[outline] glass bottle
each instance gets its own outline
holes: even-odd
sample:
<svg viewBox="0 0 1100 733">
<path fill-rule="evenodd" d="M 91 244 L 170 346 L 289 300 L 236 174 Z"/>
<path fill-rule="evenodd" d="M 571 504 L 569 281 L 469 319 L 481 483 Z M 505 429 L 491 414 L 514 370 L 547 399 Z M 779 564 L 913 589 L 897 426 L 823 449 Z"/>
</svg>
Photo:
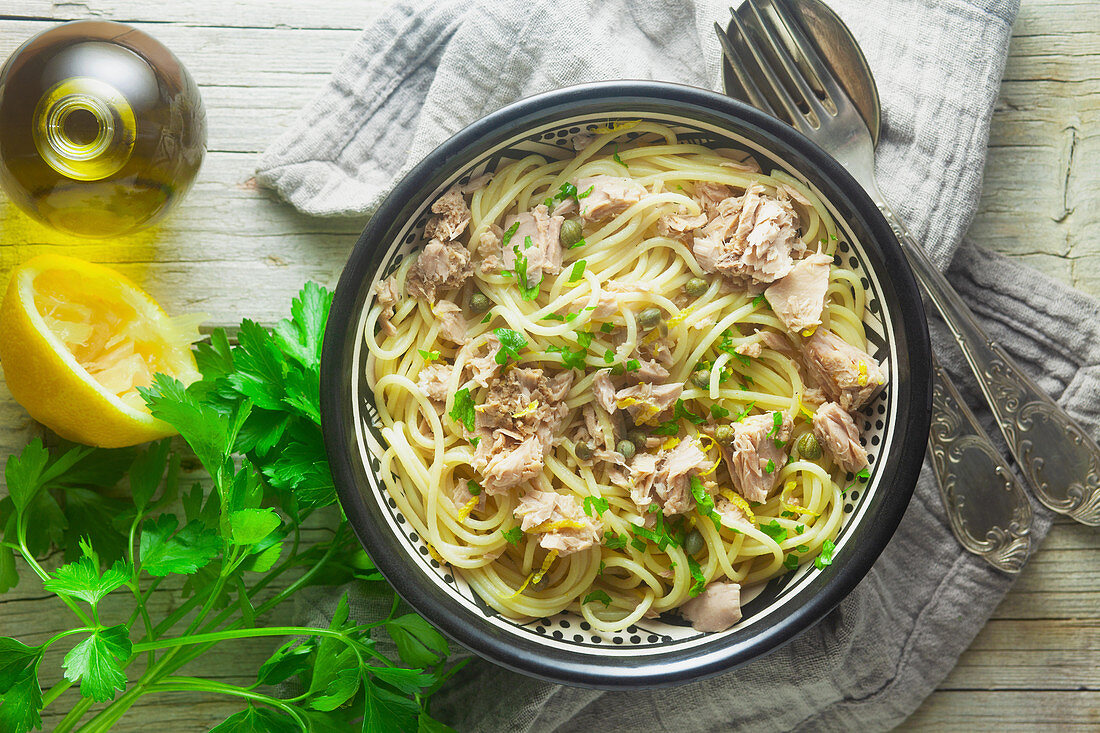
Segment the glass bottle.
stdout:
<svg viewBox="0 0 1100 733">
<path fill-rule="evenodd" d="M 176 57 L 153 37 L 121 23 L 79 20 L 47 30 L 22 44 L 0 70 L 0 184 L 16 205 L 31 216 L 66 233 L 92 237 L 114 237 L 152 225 L 174 207 L 191 186 L 204 156 L 206 140 L 205 114 L 197 84 Z"/>
</svg>

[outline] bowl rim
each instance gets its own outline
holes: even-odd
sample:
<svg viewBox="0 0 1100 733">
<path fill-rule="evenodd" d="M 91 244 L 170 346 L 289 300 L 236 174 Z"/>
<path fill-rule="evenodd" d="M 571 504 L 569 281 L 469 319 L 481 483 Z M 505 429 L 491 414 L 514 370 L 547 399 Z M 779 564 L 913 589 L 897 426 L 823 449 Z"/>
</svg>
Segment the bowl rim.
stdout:
<svg viewBox="0 0 1100 733">
<path fill-rule="evenodd" d="M 336 289 L 323 342 L 321 365 L 321 419 L 324 442 L 339 500 L 358 539 L 401 597 L 449 637 L 484 658 L 517 672 L 569 685 L 609 689 L 640 689 L 686 683 L 719 674 L 781 647 L 825 617 L 862 580 L 894 534 L 911 499 L 924 458 L 931 413 L 931 349 L 923 305 L 914 277 L 895 235 L 869 196 L 840 164 L 817 145 L 787 125 L 732 98 L 699 88 L 659 81 L 613 81 L 574 85 L 518 100 L 475 121 L 438 146 L 400 180 L 380 204 L 354 246 Z M 632 104 L 662 105 L 689 118 L 692 110 L 722 117 L 734 130 L 747 128 L 776 142 L 784 156 L 793 153 L 833 187 L 869 236 L 863 246 L 894 267 L 876 274 L 896 292 L 893 305 L 884 308 L 896 322 L 895 337 L 904 340 L 909 370 L 895 387 L 899 407 L 893 449 L 878 465 L 893 465 L 892 484 L 880 487 L 881 505 L 860 523 L 876 520 L 872 531 L 846 551 L 844 559 L 822 570 L 823 585 L 814 592 L 799 594 L 802 601 L 779 618 L 764 623 L 744 642 L 728 636 L 715 650 L 704 645 L 669 662 L 656 653 L 617 666 L 610 658 L 584 657 L 530 644 L 479 623 L 464 609 L 429 591 L 418 568 L 411 568 L 390 529 L 374 519 L 359 490 L 352 446 L 356 445 L 350 396 L 353 371 L 348 368 L 356 339 L 361 303 L 377 269 L 376 248 L 392 243 L 391 231 L 401 226 L 397 213 L 421 204 L 435 189 L 426 183 L 475 159 L 487 138 L 519 134 L 536 123 L 577 113 L 577 107 L 598 103 L 627 109 Z"/>
</svg>

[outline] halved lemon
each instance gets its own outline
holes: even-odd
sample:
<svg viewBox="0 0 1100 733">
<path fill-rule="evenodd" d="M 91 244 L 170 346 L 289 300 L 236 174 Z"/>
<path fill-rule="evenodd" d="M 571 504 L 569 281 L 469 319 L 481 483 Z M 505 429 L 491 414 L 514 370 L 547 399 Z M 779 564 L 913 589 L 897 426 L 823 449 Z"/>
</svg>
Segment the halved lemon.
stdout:
<svg viewBox="0 0 1100 733">
<path fill-rule="evenodd" d="M 174 434 L 175 430 L 150 414 L 136 388 L 151 385 L 154 375 L 162 372 L 188 384 L 200 378 L 191 350 L 202 315 L 172 318 L 146 293 L 122 274 L 105 266 L 62 255 L 47 254 L 33 258 L 14 270 L 0 309 L 0 361 L 10 393 L 33 417 L 65 439 L 101 447 L 129 446 Z"/>
</svg>

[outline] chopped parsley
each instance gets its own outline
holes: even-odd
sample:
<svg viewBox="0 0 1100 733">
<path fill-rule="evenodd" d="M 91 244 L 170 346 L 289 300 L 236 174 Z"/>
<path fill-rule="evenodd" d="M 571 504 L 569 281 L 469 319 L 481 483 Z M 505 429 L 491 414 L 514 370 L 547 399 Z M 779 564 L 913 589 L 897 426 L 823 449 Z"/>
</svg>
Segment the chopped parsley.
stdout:
<svg viewBox="0 0 1100 733">
<path fill-rule="evenodd" d="M 823 544 L 822 549 L 818 557 L 814 559 L 814 564 L 817 569 L 822 569 L 827 566 L 832 564 L 833 558 L 833 553 L 835 549 L 835 544 L 830 540 L 826 539 Z"/>
<path fill-rule="evenodd" d="M 509 357 L 518 358 L 519 350 L 527 346 L 527 340 L 523 335 L 513 330 L 505 328 L 498 328 L 493 331 L 500 342 L 501 346 L 496 355 L 495 360 L 497 364 L 503 365 L 508 362 Z"/>
<path fill-rule="evenodd" d="M 869 479 L 869 468 L 864 468 L 854 476 L 857 480 L 846 486 L 842 489 L 841 493 L 844 494 L 845 493 L 860 481 Z"/>
<path fill-rule="evenodd" d="M 470 494 L 474 496 L 479 496 L 482 490 L 481 485 L 477 482 L 473 480 L 467 480 L 467 488 Z"/>
<path fill-rule="evenodd" d="M 604 544 L 608 549 L 617 550 L 625 549 L 628 540 L 627 536 L 618 534 L 613 531 L 604 531 Z"/>
<path fill-rule="evenodd" d="M 702 424 L 705 420 L 705 418 L 693 413 L 685 407 L 683 399 L 677 399 L 674 410 L 674 418 L 684 418 L 696 425 Z"/>
<path fill-rule="evenodd" d="M 614 329 L 614 324 L 608 322 L 603 324 L 602 323 L 600 330 L 604 333 L 611 333 Z"/>
<path fill-rule="evenodd" d="M 646 545 L 644 540 L 636 537 L 630 540 L 630 545 L 640 552 L 644 552 L 646 549 Z"/>
<path fill-rule="evenodd" d="M 764 293 L 761 293 L 753 299 L 752 303 L 753 307 L 757 307 L 761 305 L 767 303 L 766 298 Z"/>
<path fill-rule="evenodd" d="M 804 553 L 809 551 L 809 547 L 804 544 L 800 544 L 795 547 L 795 552 Z"/>
<path fill-rule="evenodd" d="M 775 464 L 773 460 L 769 459 L 764 469 L 765 473 L 770 474 L 774 472 L 776 468 Z"/>
<path fill-rule="evenodd" d="M 479 445 L 481 439 L 480 436 L 470 436 L 469 441 L 476 449 Z"/>
<path fill-rule="evenodd" d="M 734 418 L 733 422 L 741 422 L 748 414 L 753 408 L 755 404 L 755 401 L 750 401 L 740 413 Z"/>
<path fill-rule="evenodd" d="M 710 411 L 711 415 L 715 418 L 722 418 L 727 417 L 731 414 L 729 410 L 717 404 L 712 404 L 710 407 Z"/>
<path fill-rule="evenodd" d="M 692 476 L 690 480 L 690 487 L 692 495 L 696 502 L 698 513 L 705 517 L 709 517 L 713 523 L 717 531 L 721 531 L 721 517 L 716 511 L 713 499 L 705 489 L 700 480 L 697 476 Z"/>
<path fill-rule="evenodd" d="M 581 247 L 586 245 L 586 241 L 583 237 L 576 242 L 574 244 L 570 245 L 569 249 L 573 249 Z"/>
<path fill-rule="evenodd" d="M 656 435 L 660 435 L 674 437 L 679 434 L 679 424 L 678 419 L 672 419 L 661 423 L 651 431 Z"/>
<path fill-rule="evenodd" d="M 613 350 L 607 349 L 603 357 L 604 361 L 609 364 L 615 362 L 615 354 Z"/>
<path fill-rule="evenodd" d="M 541 283 L 545 276 L 541 275 L 538 281 L 533 285 L 531 285 L 527 274 L 528 258 L 520 252 L 518 245 L 512 247 L 515 254 L 515 272 L 517 276 L 517 286 L 520 288 L 521 296 L 524 300 L 531 301 L 537 298 L 540 289 Z M 525 249 L 532 246 L 532 241 L 530 236 L 525 237 Z"/>
<path fill-rule="evenodd" d="M 540 318 L 540 320 L 564 321 L 564 316 L 556 313 L 550 313 Z"/>
<path fill-rule="evenodd" d="M 507 530 L 501 530 L 502 535 L 506 541 L 515 546 L 521 541 L 524 533 L 520 527 L 513 527 Z"/>
<path fill-rule="evenodd" d="M 796 524 L 795 531 L 798 534 L 803 534 L 805 531 L 805 525 L 801 524 L 797 525 Z"/>
<path fill-rule="evenodd" d="M 607 499 L 603 497 L 590 496 L 586 496 L 583 501 L 583 508 L 586 515 L 596 517 L 609 510 L 609 503 Z"/>
<path fill-rule="evenodd" d="M 586 331 L 577 332 L 578 345 L 587 350 L 591 346 L 593 339 L 593 333 Z"/>
<path fill-rule="evenodd" d="M 586 265 L 586 261 L 582 259 L 574 263 L 568 282 L 571 283 L 577 282 L 582 279 Z"/>
<path fill-rule="evenodd" d="M 751 358 L 747 355 L 734 351 L 732 355 L 740 362 L 747 367 L 751 365 Z"/>
<path fill-rule="evenodd" d="M 793 554 L 789 554 L 784 557 L 783 565 L 787 568 L 791 570 L 797 569 L 799 564 L 799 560 L 797 556 Z"/>
<path fill-rule="evenodd" d="M 675 539 L 667 533 L 661 513 L 656 513 L 655 516 L 656 523 L 654 529 L 649 529 L 641 525 L 631 524 L 637 538 L 643 538 L 655 544 L 663 551 L 667 549 L 670 545 L 674 547 L 679 546 Z M 644 542 L 641 548 L 644 549 Z"/>
<path fill-rule="evenodd" d="M 517 220 L 504 234 L 502 238 L 502 248 L 506 247 L 518 229 L 520 224 Z"/>
<path fill-rule="evenodd" d="M 777 543 L 781 543 L 786 539 L 788 534 L 786 528 L 783 527 L 773 518 L 770 523 L 766 525 L 763 524 L 759 525 L 759 529 L 774 540 Z"/>
<path fill-rule="evenodd" d="M 765 434 L 769 436 L 777 435 L 783 424 L 783 415 L 777 411 L 773 413 L 773 427 Z"/>
<path fill-rule="evenodd" d="M 596 590 L 586 595 L 582 601 L 582 605 L 594 601 L 603 603 L 605 607 L 609 606 L 611 602 L 610 596 L 604 590 Z"/>
<path fill-rule="evenodd" d="M 424 358 L 426 362 L 429 362 L 440 359 L 441 354 L 440 351 L 429 351 L 418 349 L 418 353 Z"/>
<path fill-rule="evenodd" d="M 625 371 L 628 372 L 636 371 L 640 370 L 640 364 L 639 360 L 635 359 L 631 359 L 626 362 Z"/>
<path fill-rule="evenodd" d="M 626 168 L 629 168 L 628 164 L 625 163 L 621 158 L 617 151 L 613 154 L 612 158 L 615 162 L 621 165 Z"/>
<path fill-rule="evenodd" d="M 706 579 L 698 562 L 692 556 L 688 555 L 687 559 L 690 575 L 694 581 L 689 590 L 689 595 L 695 597 L 701 594 L 705 589 L 706 583 Z"/>
<path fill-rule="evenodd" d="M 594 185 L 592 185 L 583 192 L 577 194 L 576 197 L 579 200 L 587 197 L 594 192 Z"/>
<path fill-rule="evenodd" d="M 469 432 L 473 432 L 475 428 L 475 414 L 474 403 L 467 388 L 462 388 L 457 391 L 454 396 L 454 404 L 452 409 L 449 414 L 455 421 L 464 425 Z"/>
<path fill-rule="evenodd" d="M 546 350 L 550 353 L 561 353 L 562 364 L 567 368 L 584 371 L 586 364 L 586 359 L 587 353 L 586 349 L 571 350 L 561 346 L 549 346 Z"/>
<path fill-rule="evenodd" d="M 489 313 L 485 315 L 481 322 L 482 324 L 490 322 L 492 315 L 493 314 Z"/>
</svg>

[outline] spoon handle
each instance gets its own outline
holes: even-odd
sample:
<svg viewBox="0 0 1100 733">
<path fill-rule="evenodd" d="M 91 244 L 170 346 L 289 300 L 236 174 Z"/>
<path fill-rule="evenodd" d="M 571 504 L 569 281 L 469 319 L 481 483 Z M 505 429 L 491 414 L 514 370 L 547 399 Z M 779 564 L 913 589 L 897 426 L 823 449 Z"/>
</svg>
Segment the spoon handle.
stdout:
<svg viewBox="0 0 1100 733">
<path fill-rule="evenodd" d="M 985 333 L 966 304 L 907 231 L 892 210 L 880 200 L 879 207 L 898 237 L 919 281 L 939 311 L 973 371 L 1013 456 L 1039 501 L 1049 508 L 1088 526 L 1100 526 L 1100 449 L 1080 426 L 1025 374 L 1005 350 Z"/>
<path fill-rule="evenodd" d="M 1031 507 L 1026 495 L 1002 456 L 995 448 L 934 357 L 932 386 L 933 406 L 929 442 L 930 454 L 951 530 L 964 547 L 1005 572 L 1016 573 L 1022 568 L 1030 552 Z"/>
</svg>

